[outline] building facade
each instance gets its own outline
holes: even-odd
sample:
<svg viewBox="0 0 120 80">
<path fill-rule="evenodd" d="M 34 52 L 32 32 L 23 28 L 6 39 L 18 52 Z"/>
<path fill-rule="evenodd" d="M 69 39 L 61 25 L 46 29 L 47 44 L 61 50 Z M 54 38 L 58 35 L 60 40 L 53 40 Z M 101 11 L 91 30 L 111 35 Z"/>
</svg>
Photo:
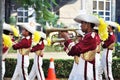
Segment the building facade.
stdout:
<svg viewBox="0 0 120 80">
<path fill-rule="evenodd" d="M 59 19 L 58 23 L 62 23 L 66 25 L 74 25 L 76 24 L 73 19 L 74 18 L 81 13 L 80 10 L 83 10 L 87 12 L 87 13 L 91 13 L 98 14 L 107 21 L 115 21 L 119 23 L 120 23 L 120 4 L 119 6 L 120 0 L 57 0 L 59 6 L 58 10 L 55 10 L 59 12 L 59 14 L 58 14 L 60 18 Z M 6 13 L 6 19 L 8 19 L 8 18 L 12 12 L 19 11 L 19 14 L 17 14 L 18 18 L 17 19 L 18 23 L 20 21 L 27 22 L 25 21 L 29 21 L 29 20 L 25 18 L 26 19 L 22 19 L 22 17 L 26 16 L 28 16 L 28 14 L 29 13 L 25 12 L 26 15 L 25 16 L 23 12 L 23 16 L 21 15 L 22 13 L 20 13 L 20 9 L 21 9 L 19 4 L 16 4 L 15 0 L 5 0 L 6 2 L 6 6 L 5 4 L 6 10 L 5 15 Z M 54 8 L 57 9 L 57 8 L 58 7 Z"/>
<path fill-rule="evenodd" d="M 106 21 L 118 21 L 116 22 L 120 21 L 118 17 L 120 17 L 120 14 L 117 13 L 120 12 L 120 8 L 119 8 L 120 6 L 118 5 L 120 1 L 118 0 L 77 0 L 75 3 L 71 4 L 67 4 L 61 8 L 60 8 L 59 12 L 60 11 L 59 17 L 60 15 L 59 23 L 61 22 L 65 24 L 66 25 L 74 25 L 76 24 L 73 20 L 76 16 L 80 14 L 82 12 L 79 10 L 82 10 L 86 12 L 87 13 L 93 14 L 97 14 L 101 17 Z"/>
</svg>

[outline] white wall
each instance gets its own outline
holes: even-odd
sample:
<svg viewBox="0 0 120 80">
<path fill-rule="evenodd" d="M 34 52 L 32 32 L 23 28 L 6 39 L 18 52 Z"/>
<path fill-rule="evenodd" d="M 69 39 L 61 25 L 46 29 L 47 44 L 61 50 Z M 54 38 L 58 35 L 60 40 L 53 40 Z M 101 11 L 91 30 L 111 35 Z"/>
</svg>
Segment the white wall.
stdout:
<svg viewBox="0 0 120 80">
<path fill-rule="evenodd" d="M 76 24 L 76 22 L 73 20 L 77 15 L 79 15 L 81 9 L 83 9 L 83 8 L 87 8 L 85 9 L 87 13 L 92 13 L 92 0 L 86 0 L 86 1 L 85 0 L 78 0 L 76 2 L 72 4 L 67 4 L 61 8 L 60 8 L 60 15 L 59 16 L 60 16 L 60 19 L 59 20 L 58 23 L 61 23 L 61 22 L 68 26 L 70 25 Z M 83 4 L 82 4 L 83 3 Z M 82 5 L 81 4 L 82 4 Z"/>
</svg>

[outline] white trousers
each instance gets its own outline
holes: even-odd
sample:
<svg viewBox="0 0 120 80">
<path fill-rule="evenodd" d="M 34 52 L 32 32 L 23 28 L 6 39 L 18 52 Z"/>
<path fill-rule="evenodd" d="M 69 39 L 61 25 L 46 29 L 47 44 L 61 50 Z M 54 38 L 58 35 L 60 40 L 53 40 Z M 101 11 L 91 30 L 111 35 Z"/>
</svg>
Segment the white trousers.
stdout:
<svg viewBox="0 0 120 80">
<path fill-rule="evenodd" d="M 37 75 L 37 80 L 45 80 L 44 73 L 43 72 L 42 65 L 43 61 L 42 63 L 42 57 L 41 56 L 37 56 L 35 53 L 34 61 L 31 71 L 29 75 L 29 80 L 34 80 Z"/>
<path fill-rule="evenodd" d="M 29 56 L 27 55 L 22 55 L 19 53 L 18 52 L 17 63 L 13 76 L 11 80 L 29 80 L 28 77 L 28 69 L 27 71 L 29 64 Z"/>
<path fill-rule="evenodd" d="M 77 76 L 78 72 L 77 69 L 78 71 L 79 65 L 80 64 L 76 64 L 74 61 L 73 66 L 71 72 L 69 76 L 69 79 L 67 80 L 73 80 L 71 79 L 76 80 L 75 78 L 78 78 L 74 76 Z"/>
<path fill-rule="evenodd" d="M 96 80 L 100 80 L 99 77 L 99 73 L 100 67 L 101 57 L 100 53 L 96 53 L 95 58 L 95 70 L 96 76 Z"/>
<path fill-rule="evenodd" d="M 2 60 L 2 80 L 3 80 L 5 73 L 5 61 Z"/>
<path fill-rule="evenodd" d="M 79 62 L 79 64 L 74 63 L 73 66 L 72 70 L 69 76 L 69 79 L 67 80 L 94 80 L 93 73 L 93 64 L 90 63 L 84 60 L 80 57 Z"/>
<path fill-rule="evenodd" d="M 112 70 L 112 54 L 113 50 L 105 49 L 103 49 L 103 51 L 101 61 L 101 67 L 100 71 L 99 71 L 101 76 L 100 77 L 101 80 L 102 80 L 102 74 L 104 71 L 106 80 L 115 80 L 113 79 Z"/>
</svg>

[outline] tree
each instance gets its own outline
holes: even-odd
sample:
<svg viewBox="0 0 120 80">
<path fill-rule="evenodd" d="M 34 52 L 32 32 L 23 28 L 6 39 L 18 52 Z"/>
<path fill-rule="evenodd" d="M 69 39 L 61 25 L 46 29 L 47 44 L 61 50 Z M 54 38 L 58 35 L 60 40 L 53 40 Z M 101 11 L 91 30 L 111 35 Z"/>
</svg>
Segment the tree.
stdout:
<svg viewBox="0 0 120 80">
<path fill-rule="evenodd" d="M 34 9 L 36 13 L 36 20 L 38 23 L 42 23 L 40 24 L 47 22 L 45 21 L 50 22 L 51 22 L 56 19 L 53 18 L 56 18 L 55 14 L 51 11 L 52 9 L 51 3 L 55 4 L 56 5 L 57 5 L 55 1 L 56 0 L 18 0 L 18 2 L 19 2 L 26 8 L 30 7 L 34 8 Z"/>
<path fill-rule="evenodd" d="M 2 28 L 3 24 L 4 12 L 4 0 L 0 0 L 0 64 L 3 64 L 1 63 L 2 61 Z M 0 65 L 0 74 L 2 74 L 2 65 Z M 0 75 L 0 80 L 2 80 L 2 75 Z"/>
</svg>

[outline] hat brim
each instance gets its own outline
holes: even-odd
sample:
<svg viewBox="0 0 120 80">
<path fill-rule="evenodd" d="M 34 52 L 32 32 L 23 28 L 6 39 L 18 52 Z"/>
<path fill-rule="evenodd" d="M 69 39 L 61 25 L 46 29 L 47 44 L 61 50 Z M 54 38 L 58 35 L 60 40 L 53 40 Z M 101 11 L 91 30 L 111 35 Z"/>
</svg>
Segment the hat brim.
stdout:
<svg viewBox="0 0 120 80">
<path fill-rule="evenodd" d="M 110 26 L 116 28 L 117 28 L 117 24 L 116 23 L 111 21 L 107 21 L 106 23 Z"/>
<path fill-rule="evenodd" d="M 45 39 L 46 38 L 46 34 L 44 32 L 40 32 L 40 36 Z"/>
<path fill-rule="evenodd" d="M 26 23 L 21 23 L 23 24 L 16 24 L 21 26 L 20 27 L 24 28 L 31 33 L 34 34 L 35 30 L 36 32 L 36 27 L 34 26 L 30 26 L 30 24 Z"/>
<path fill-rule="evenodd" d="M 76 22 L 81 23 L 81 21 L 92 23 L 96 25 L 99 25 L 99 21 L 98 18 L 93 15 L 89 14 L 81 14 L 74 18 L 74 19 Z"/>
<path fill-rule="evenodd" d="M 3 30 L 7 30 L 8 31 L 13 32 L 13 31 L 10 26 L 9 24 L 5 23 L 3 23 Z"/>
</svg>

